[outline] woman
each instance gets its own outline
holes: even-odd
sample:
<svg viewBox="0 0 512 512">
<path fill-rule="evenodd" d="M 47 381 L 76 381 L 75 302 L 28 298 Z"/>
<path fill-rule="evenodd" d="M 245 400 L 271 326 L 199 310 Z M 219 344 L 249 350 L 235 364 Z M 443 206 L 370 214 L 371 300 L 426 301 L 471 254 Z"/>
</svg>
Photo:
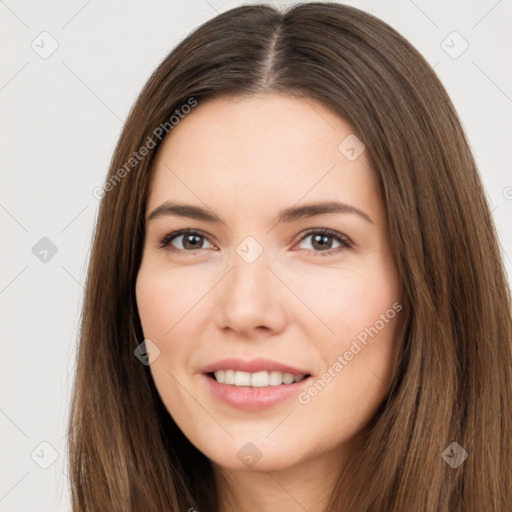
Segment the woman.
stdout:
<svg viewBox="0 0 512 512">
<path fill-rule="evenodd" d="M 512 403 L 512 327 L 510 297 L 491 215 L 470 149 L 451 102 L 435 74 L 415 49 L 389 26 L 356 8 L 323 2 L 295 5 L 283 13 L 267 5 L 243 6 L 221 14 L 194 31 L 161 63 L 142 91 L 124 127 L 105 183 L 87 281 L 69 435 L 70 473 L 74 510 L 270 511 L 503 511 L 511 509 Z"/>
</svg>

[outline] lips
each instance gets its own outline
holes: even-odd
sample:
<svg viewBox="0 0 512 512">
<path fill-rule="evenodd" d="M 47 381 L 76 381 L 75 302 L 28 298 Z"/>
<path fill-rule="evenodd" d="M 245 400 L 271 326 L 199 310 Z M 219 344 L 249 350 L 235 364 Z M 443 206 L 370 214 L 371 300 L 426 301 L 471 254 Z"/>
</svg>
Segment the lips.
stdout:
<svg viewBox="0 0 512 512">
<path fill-rule="evenodd" d="M 221 360 L 208 365 L 201 370 L 210 391 L 218 400 L 234 408 L 246 410 L 261 410 L 285 401 L 292 398 L 304 388 L 310 381 L 311 373 L 306 369 L 300 368 L 267 359 L 254 359 L 249 361 L 233 358 Z"/>
<path fill-rule="evenodd" d="M 308 369 L 294 367 L 290 365 L 268 359 L 260 358 L 249 360 L 245 360 L 234 358 L 227 358 L 210 364 L 202 368 L 201 372 L 206 374 L 221 370 L 232 370 L 246 372 L 251 374 L 263 371 L 269 372 L 274 371 L 296 375 L 304 375 L 312 373 L 307 370 Z"/>
</svg>

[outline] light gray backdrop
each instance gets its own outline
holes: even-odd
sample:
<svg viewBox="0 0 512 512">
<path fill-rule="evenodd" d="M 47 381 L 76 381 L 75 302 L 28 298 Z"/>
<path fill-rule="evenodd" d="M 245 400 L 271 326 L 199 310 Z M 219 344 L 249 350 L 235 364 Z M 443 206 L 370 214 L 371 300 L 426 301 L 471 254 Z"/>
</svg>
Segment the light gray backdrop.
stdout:
<svg viewBox="0 0 512 512">
<path fill-rule="evenodd" d="M 0 79 L 2 183 L 0 201 L 2 240 L 0 287 L 2 318 L 1 398 L 0 403 L 1 452 L 0 511 L 70 511 L 65 468 L 65 436 L 76 349 L 76 337 L 91 235 L 99 203 L 92 191 L 103 182 L 113 150 L 125 118 L 140 89 L 163 57 L 189 32 L 214 15 L 243 3 L 235 0 L 154 1 L 150 2 L 85 0 L 33 2 L 0 0 L 2 62 Z M 457 108 L 475 154 L 499 230 L 509 274 L 511 270 L 512 238 L 512 178 L 511 165 L 512 69 L 510 65 L 512 0 L 433 0 L 355 0 L 347 3 L 379 16 L 409 39 L 435 68 Z"/>
</svg>

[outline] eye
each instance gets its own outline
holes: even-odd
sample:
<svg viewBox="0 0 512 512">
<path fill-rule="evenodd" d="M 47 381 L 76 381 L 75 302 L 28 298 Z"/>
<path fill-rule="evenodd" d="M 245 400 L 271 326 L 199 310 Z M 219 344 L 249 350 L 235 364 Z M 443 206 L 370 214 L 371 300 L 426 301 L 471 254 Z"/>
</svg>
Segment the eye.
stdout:
<svg viewBox="0 0 512 512">
<path fill-rule="evenodd" d="M 172 250 L 183 250 L 191 253 L 194 249 L 203 249 L 209 247 L 203 247 L 203 244 L 206 239 L 205 235 L 198 231 L 188 229 L 184 229 L 167 234 L 160 242 L 160 247 L 164 248 L 170 245 Z M 181 247 L 177 247 L 172 242 L 181 239 Z"/>
<path fill-rule="evenodd" d="M 320 229 L 311 230 L 300 239 L 300 243 L 311 237 L 310 246 L 311 244 L 312 249 L 306 249 L 314 252 L 314 256 L 327 256 L 332 255 L 353 247 L 353 245 L 349 238 L 342 234 L 332 230 L 324 228 L 318 228 Z M 338 241 L 338 246 L 332 247 L 333 243 L 332 240 Z"/>
<path fill-rule="evenodd" d="M 311 237 L 310 244 L 312 248 L 306 248 L 306 250 L 313 252 L 315 256 L 327 256 L 332 255 L 353 247 L 353 244 L 347 236 L 332 230 L 325 228 L 317 228 L 309 231 L 299 240 L 299 244 Z M 212 248 L 213 246 L 207 239 L 206 235 L 199 231 L 188 229 L 184 229 L 166 234 L 160 241 L 160 248 L 168 248 L 174 251 L 196 252 L 194 250 Z M 179 247 L 174 242 L 175 240 L 180 240 Z M 203 247 L 206 240 L 210 247 Z M 333 248 L 333 240 L 339 244 Z"/>
</svg>

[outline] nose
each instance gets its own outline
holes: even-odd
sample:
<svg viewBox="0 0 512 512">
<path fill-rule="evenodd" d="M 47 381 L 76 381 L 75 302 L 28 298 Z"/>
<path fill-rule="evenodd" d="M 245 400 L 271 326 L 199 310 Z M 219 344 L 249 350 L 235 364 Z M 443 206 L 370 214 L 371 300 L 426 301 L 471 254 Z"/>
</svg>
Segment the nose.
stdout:
<svg viewBox="0 0 512 512">
<path fill-rule="evenodd" d="M 237 333 L 239 337 L 251 338 L 262 335 L 262 331 L 266 331 L 267 335 L 275 334 L 283 330 L 286 322 L 286 287 L 270 267 L 265 251 L 254 261 L 249 263 L 235 253 L 232 261 L 232 268 L 219 284 L 218 293 L 215 299 L 218 327 L 224 330 L 228 329 Z"/>
</svg>

